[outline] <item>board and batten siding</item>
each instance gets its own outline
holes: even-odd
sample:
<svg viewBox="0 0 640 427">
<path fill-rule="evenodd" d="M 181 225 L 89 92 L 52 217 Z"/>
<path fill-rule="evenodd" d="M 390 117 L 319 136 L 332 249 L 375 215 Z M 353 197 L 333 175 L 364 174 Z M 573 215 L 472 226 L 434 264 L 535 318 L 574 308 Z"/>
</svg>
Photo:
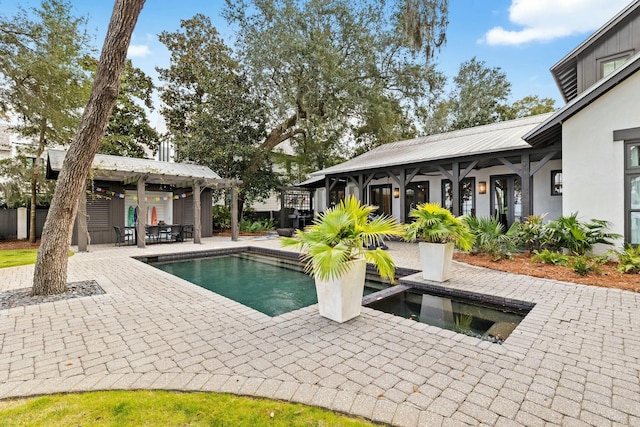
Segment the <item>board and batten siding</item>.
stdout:
<svg viewBox="0 0 640 427">
<path fill-rule="evenodd" d="M 613 58 L 620 54 L 628 53 L 631 55 L 640 51 L 640 9 L 637 9 L 622 21 L 608 37 L 604 38 L 578 55 L 577 61 L 578 95 L 589 88 L 601 78 L 600 63 L 601 59 Z"/>
</svg>

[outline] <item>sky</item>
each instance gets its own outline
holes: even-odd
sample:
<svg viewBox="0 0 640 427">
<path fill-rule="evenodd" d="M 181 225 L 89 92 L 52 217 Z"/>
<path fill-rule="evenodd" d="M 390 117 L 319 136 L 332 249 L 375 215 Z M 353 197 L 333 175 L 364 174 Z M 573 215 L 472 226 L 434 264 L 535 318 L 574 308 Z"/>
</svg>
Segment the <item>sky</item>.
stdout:
<svg viewBox="0 0 640 427">
<path fill-rule="evenodd" d="M 564 104 L 549 69 L 628 4 L 631 0 L 450 0 L 447 42 L 438 54 L 435 60 L 439 69 L 451 78 L 456 74 L 461 63 L 475 57 L 490 67 L 499 67 L 507 76 L 512 85 L 511 102 L 528 95 L 553 98 L 558 108 Z M 167 67 L 169 63 L 169 52 L 158 40 L 158 34 L 164 30 L 173 31 L 179 29 L 180 19 L 187 19 L 198 13 L 208 15 L 228 45 L 233 45 L 233 30 L 221 16 L 225 0 L 147 0 L 137 23 L 129 51 L 133 64 L 156 79 L 155 66 Z M 102 46 L 114 2 L 103 0 L 71 0 L 74 15 L 88 16 L 88 29 L 95 37 L 96 51 Z M 0 16 L 12 16 L 20 5 L 24 8 L 39 6 L 40 2 L 32 0 L 0 0 Z"/>
</svg>

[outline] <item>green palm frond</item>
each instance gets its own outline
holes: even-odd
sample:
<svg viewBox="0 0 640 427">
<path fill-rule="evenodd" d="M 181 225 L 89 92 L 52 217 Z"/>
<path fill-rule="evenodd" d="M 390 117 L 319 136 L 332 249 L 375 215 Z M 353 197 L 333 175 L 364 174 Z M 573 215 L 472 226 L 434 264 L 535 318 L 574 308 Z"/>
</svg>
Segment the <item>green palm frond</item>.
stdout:
<svg viewBox="0 0 640 427">
<path fill-rule="evenodd" d="M 369 215 L 376 211 L 376 206 L 362 205 L 359 200 L 351 196 L 336 206 L 319 215 L 305 231 L 297 230 L 295 237 L 282 239 L 283 246 L 296 246 L 304 253 L 303 258 L 307 263 L 307 272 L 312 275 L 321 279 L 328 279 L 338 277 L 346 271 L 346 262 L 363 256 L 377 267 L 382 277 L 392 278 L 395 268 L 392 258 L 382 250 L 367 250 L 368 246 L 381 242 L 383 238 L 391 236 L 404 236 L 404 228 L 392 218 L 387 216 L 382 216 L 369 221 Z"/>
<path fill-rule="evenodd" d="M 442 207 L 437 203 L 424 203 L 411 210 L 409 216 L 416 221 L 406 226 L 406 239 L 410 241 L 421 239 L 427 242 L 438 243 L 446 243 L 451 242 L 455 244 L 459 249 L 467 251 L 471 249 L 474 241 L 474 237 L 469 228 L 461 218 L 457 218 L 448 210 Z"/>
</svg>

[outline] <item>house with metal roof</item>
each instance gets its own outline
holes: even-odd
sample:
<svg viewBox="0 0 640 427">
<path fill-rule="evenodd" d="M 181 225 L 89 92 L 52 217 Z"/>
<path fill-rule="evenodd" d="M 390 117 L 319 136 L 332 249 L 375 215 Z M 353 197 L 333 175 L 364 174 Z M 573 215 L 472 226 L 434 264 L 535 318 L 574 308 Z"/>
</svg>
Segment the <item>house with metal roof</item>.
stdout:
<svg viewBox="0 0 640 427">
<path fill-rule="evenodd" d="M 316 172 L 303 186 L 318 186 L 316 208 L 321 211 L 334 204 L 347 195 L 353 194 L 371 204 L 378 206 L 380 213 L 394 216 L 406 223 L 411 207 L 424 202 L 438 202 L 456 214 L 497 215 L 507 226 L 523 216 L 546 212 L 558 216 L 561 212 L 561 186 L 552 191 L 551 178 L 559 180 L 561 148 L 553 143 L 534 148 L 521 138 L 549 118 L 551 114 L 546 114 L 381 145 L 347 162 Z"/>
<path fill-rule="evenodd" d="M 551 71 L 567 104 L 557 112 L 383 145 L 344 163 L 316 172 L 300 186 L 316 189 L 315 209 L 320 212 L 350 193 L 369 203 L 377 205 L 381 211 L 406 223 L 411 206 L 425 201 L 439 202 L 456 214 L 496 215 L 506 226 L 531 214 L 547 214 L 547 220 L 577 212 L 580 218 L 609 220 L 613 232 L 623 235 L 626 242 L 640 244 L 640 116 L 637 105 L 640 93 L 640 0 L 635 0 L 552 67 Z"/>
<path fill-rule="evenodd" d="M 144 236 L 147 225 L 170 224 L 189 225 L 193 227 L 193 242 L 199 244 L 201 237 L 212 237 L 212 189 L 231 188 L 236 208 L 236 214 L 231 218 L 237 218 L 237 194 L 235 189 L 241 182 L 222 178 L 206 166 L 97 154 L 93 161 L 85 198 L 81 198 L 72 240 L 72 244 L 78 244 L 80 251 L 85 250 L 88 243 L 115 243 L 117 238 L 114 227 L 128 227 L 137 230 L 137 235 Z M 47 167 L 47 178 L 56 179 L 63 166 L 66 151 L 58 150 L 48 150 Z M 138 247 L 145 247 L 146 241 L 143 237 L 137 240 Z M 232 227 L 236 232 L 238 227 Z"/>
</svg>

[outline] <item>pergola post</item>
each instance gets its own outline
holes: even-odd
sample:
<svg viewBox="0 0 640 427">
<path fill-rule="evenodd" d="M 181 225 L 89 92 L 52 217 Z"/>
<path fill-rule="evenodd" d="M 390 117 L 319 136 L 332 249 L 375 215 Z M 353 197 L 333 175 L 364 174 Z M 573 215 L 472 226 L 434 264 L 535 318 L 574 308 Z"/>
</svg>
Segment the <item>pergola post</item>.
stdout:
<svg viewBox="0 0 640 427">
<path fill-rule="evenodd" d="M 530 157 L 528 153 L 523 153 L 521 156 L 521 184 L 522 210 L 521 214 L 523 220 L 532 214 L 532 206 L 531 189 L 532 177 L 530 171 Z"/>
<path fill-rule="evenodd" d="M 399 216 L 401 224 L 406 222 L 406 169 L 402 168 L 400 172 L 399 187 L 399 206 L 400 214 Z"/>
<path fill-rule="evenodd" d="M 331 180 L 327 175 L 325 178 L 325 187 L 326 191 L 325 196 L 325 212 L 330 206 L 330 194 L 332 186 L 331 185 Z"/>
<path fill-rule="evenodd" d="M 137 204 L 138 208 L 137 223 L 137 248 L 146 248 L 146 221 L 147 217 L 146 206 L 146 194 L 145 190 L 146 176 L 143 175 L 138 178 L 137 183 Z"/>
<path fill-rule="evenodd" d="M 460 196 L 460 177 L 459 162 L 453 162 L 452 167 L 452 201 L 453 215 L 457 217 L 461 215 Z"/>
<path fill-rule="evenodd" d="M 194 231 L 193 238 L 194 244 L 200 244 L 201 242 L 202 227 L 201 222 L 201 185 L 200 181 L 193 181 L 193 199 L 194 221 Z"/>
<path fill-rule="evenodd" d="M 238 198 L 237 189 L 235 183 L 231 187 L 231 196 L 232 200 L 231 207 L 231 237 L 232 241 L 238 241 L 238 236 L 239 232 L 238 225 Z"/>
<path fill-rule="evenodd" d="M 88 242 L 88 231 L 87 210 L 86 208 L 87 204 L 86 195 L 86 191 L 83 189 L 81 194 L 78 200 L 78 207 L 77 224 L 78 228 L 77 232 L 78 240 L 78 248 L 79 252 L 87 252 Z"/>
</svg>

